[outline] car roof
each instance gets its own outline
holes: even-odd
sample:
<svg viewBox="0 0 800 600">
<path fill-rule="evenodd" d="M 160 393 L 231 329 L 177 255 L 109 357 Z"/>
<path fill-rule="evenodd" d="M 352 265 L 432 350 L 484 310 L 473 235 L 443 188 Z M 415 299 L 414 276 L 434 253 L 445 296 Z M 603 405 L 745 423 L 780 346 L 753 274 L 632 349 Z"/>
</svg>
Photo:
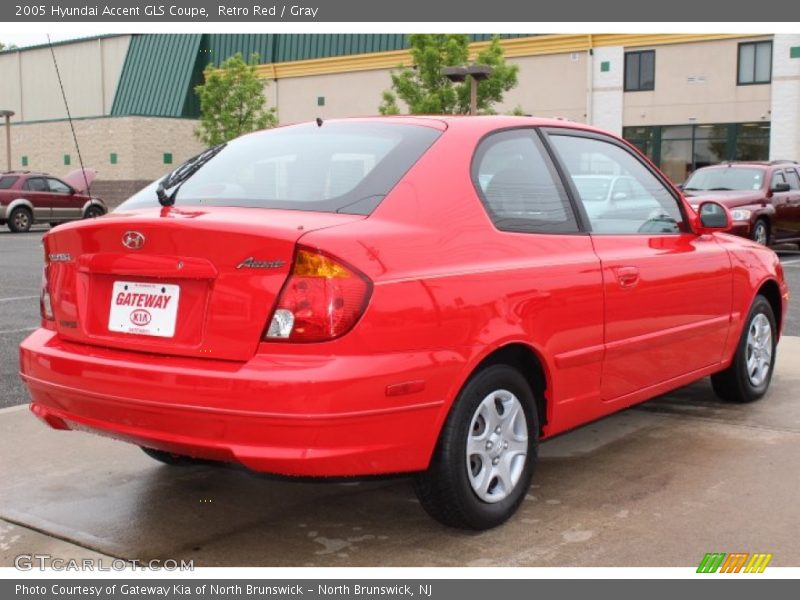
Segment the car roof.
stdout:
<svg viewBox="0 0 800 600">
<path fill-rule="evenodd" d="M 704 167 L 700 167 L 703 169 L 737 168 L 768 168 L 773 167 L 777 168 L 786 167 L 796 167 L 800 166 L 796 161 L 786 160 L 774 160 L 770 161 L 730 161 Z"/>
<path fill-rule="evenodd" d="M 507 128 L 530 127 L 564 127 L 612 135 L 607 131 L 581 123 L 563 118 L 546 118 L 529 116 L 487 115 L 472 116 L 468 115 L 399 115 L 395 116 L 372 116 L 326 119 L 322 120 L 320 126 L 324 127 L 325 123 L 365 122 L 372 123 L 406 124 L 427 126 L 443 130 L 448 129 L 465 131 L 470 130 L 478 133 Z M 306 121 L 283 125 L 286 127 L 311 123 L 315 121 Z"/>
</svg>

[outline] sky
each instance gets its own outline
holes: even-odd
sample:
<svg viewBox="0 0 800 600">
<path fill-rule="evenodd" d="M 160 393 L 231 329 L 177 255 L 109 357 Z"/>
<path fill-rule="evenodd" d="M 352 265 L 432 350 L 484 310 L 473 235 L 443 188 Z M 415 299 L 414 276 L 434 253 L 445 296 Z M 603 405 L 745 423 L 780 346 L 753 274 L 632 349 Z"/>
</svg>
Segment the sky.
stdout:
<svg viewBox="0 0 800 600">
<path fill-rule="evenodd" d="M 47 44 L 47 37 L 46 33 L 22 33 L 14 34 L 0 31 L 0 41 L 7 45 L 15 45 L 19 47 L 23 47 L 43 44 Z M 51 33 L 50 37 L 53 42 L 76 38 L 81 36 L 66 34 Z"/>
</svg>

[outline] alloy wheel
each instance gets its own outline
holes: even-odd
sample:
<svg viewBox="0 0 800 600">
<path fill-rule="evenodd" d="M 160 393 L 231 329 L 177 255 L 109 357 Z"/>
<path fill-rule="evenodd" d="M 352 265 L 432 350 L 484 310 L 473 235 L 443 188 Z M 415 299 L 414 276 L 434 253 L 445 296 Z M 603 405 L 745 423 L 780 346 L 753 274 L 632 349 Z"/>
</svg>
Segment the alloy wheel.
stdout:
<svg viewBox="0 0 800 600">
<path fill-rule="evenodd" d="M 478 406 L 472 418 L 468 435 L 466 451 L 466 465 L 469 481 L 472 489 L 481 500 L 490 503 L 500 502 L 510 495 L 519 481 L 524 469 L 528 450 L 528 431 L 526 417 L 520 401 L 511 391 L 501 389 L 488 394 Z"/>
</svg>

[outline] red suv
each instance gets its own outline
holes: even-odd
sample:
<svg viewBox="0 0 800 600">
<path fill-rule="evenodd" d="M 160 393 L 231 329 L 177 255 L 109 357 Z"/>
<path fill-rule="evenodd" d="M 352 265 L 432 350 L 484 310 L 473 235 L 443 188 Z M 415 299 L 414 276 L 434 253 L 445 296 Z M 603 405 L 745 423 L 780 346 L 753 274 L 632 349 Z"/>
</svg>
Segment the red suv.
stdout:
<svg viewBox="0 0 800 600">
<path fill-rule="evenodd" d="M 54 225 L 68 221 L 101 216 L 107 212 L 104 202 L 100 199 L 86 194 L 86 188 L 90 186 L 96 175 L 96 171 L 89 169 L 73 171 L 62 179 L 43 173 L 24 171 L 8 172 L 0 174 L 0 225 L 6 224 L 12 232 L 27 232 L 35 222 L 45 222 Z"/>
<path fill-rule="evenodd" d="M 740 162 L 704 167 L 694 172 L 684 184 L 683 189 L 693 207 L 698 207 L 704 200 L 713 200 L 726 206 L 731 212 L 733 220 L 732 233 L 747 237 L 763 245 L 800 241 L 800 165 L 794 161 L 778 160 L 769 162 Z"/>
</svg>

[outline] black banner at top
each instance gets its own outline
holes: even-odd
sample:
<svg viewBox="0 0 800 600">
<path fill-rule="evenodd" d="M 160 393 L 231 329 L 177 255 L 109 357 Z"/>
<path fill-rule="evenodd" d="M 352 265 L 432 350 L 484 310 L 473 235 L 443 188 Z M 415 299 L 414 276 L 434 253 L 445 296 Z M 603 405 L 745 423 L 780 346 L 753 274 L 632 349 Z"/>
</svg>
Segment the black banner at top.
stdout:
<svg viewBox="0 0 800 600">
<path fill-rule="evenodd" d="M 110 0 L 103 2 L 88 0 L 12 0 L 0 3 L 0 21 L 7 23 L 22 22 L 189 22 L 204 23 L 227 22 L 270 23 L 293 22 L 414 22 L 467 23 L 510 22 L 715 22 L 763 22 L 800 20 L 798 5 L 782 0 L 761 0 L 757 3 L 734 0 L 708 0 L 701 2 L 694 0 L 569 0 L 558 2 L 547 0 L 403 0 L 394 1 L 368 0 L 299 0 L 295 2 L 275 2 L 271 0 L 174 0 L 161 3 L 151 0 Z"/>
</svg>

